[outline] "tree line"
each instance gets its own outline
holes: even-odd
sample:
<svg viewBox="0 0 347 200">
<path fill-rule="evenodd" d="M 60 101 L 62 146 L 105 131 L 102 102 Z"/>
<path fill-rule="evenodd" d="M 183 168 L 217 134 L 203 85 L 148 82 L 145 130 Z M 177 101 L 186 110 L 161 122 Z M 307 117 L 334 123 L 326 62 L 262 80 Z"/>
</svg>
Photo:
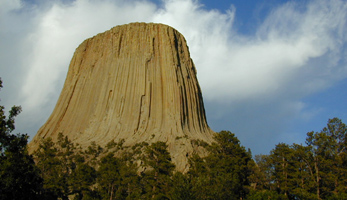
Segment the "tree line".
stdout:
<svg viewBox="0 0 347 200">
<path fill-rule="evenodd" d="M 245 149 L 235 135 L 229 131 L 222 131 L 214 135 L 214 143 L 208 144 L 199 140 L 192 140 L 193 145 L 202 147 L 207 151 L 207 156 L 192 155 L 189 159 L 189 170 L 185 173 L 175 171 L 175 166 L 171 161 L 171 157 L 165 142 L 158 142 L 150 144 L 143 142 L 131 147 L 124 146 L 124 141 L 116 142 L 112 141 L 103 148 L 92 142 L 88 148 L 82 148 L 77 144 L 72 143 L 67 136 L 59 134 L 57 142 L 53 142 L 52 138 L 48 138 L 42 141 L 38 149 L 30 156 L 27 150 L 28 135 L 24 134 L 11 134 L 15 129 L 15 117 L 21 112 L 21 107 L 15 106 L 10 109 L 8 117 L 4 113 L 4 107 L 0 105 L 0 199 L 85 199 L 173 199 L 256 199 L 347 199 L 347 127 L 339 118 L 329 119 L 327 126 L 320 131 L 307 133 L 305 144 L 290 144 L 280 143 L 267 155 L 256 155 L 253 160 L 250 150 Z M 0 90 L 3 83 L 0 78 Z"/>
<path fill-rule="evenodd" d="M 257 167 L 252 176 L 253 188 L 265 195 L 270 192 L 282 195 L 281 198 L 296 199 L 347 199 L 347 153 L 346 149 L 347 145 L 347 126 L 338 118 L 328 119 L 328 125 L 318 132 L 308 132 L 306 140 L 304 145 L 300 144 L 294 144 L 290 145 L 283 143 L 278 144 L 268 155 L 259 155 L 255 156 Z"/>
<path fill-rule="evenodd" d="M 34 174 L 36 178 L 29 196 L 18 188 L 16 193 L 12 192 L 13 188 L 17 186 L 13 179 L 7 181 L 12 182 L 12 187 L 3 187 L 1 199 L 79 199 L 211 199 L 245 199 L 249 189 L 248 177 L 252 174 L 249 167 L 252 161 L 251 154 L 241 147 L 235 135 L 227 131 L 223 131 L 215 136 L 216 143 L 210 145 L 201 141 L 193 141 L 208 148 L 209 156 L 201 157 L 195 153 L 190 160 L 190 168 L 187 173 L 175 172 L 175 166 L 171 161 L 171 157 L 165 142 L 158 142 L 150 144 L 143 142 L 131 147 L 123 147 L 123 141 L 116 143 L 110 142 L 104 149 L 94 143 L 86 149 L 72 143 L 67 137 L 59 133 L 58 140 L 55 144 L 51 138 L 45 139 L 40 145 L 39 149 L 30 156 L 25 153 L 31 160 L 32 169 L 27 172 Z M 13 171 L 12 167 L 8 167 L 7 171 Z M 20 178 L 27 174 L 22 172 Z M 12 161 L 11 166 L 18 164 Z"/>
</svg>

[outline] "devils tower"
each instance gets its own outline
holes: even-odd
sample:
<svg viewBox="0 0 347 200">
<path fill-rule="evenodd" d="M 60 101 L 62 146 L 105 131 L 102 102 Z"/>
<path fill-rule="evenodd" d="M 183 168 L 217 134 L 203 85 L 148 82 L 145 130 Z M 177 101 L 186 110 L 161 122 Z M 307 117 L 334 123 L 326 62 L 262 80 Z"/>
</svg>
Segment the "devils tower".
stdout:
<svg viewBox="0 0 347 200">
<path fill-rule="evenodd" d="M 194 140 L 200 140 L 210 143 L 214 132 L 207 125 L 201 90 L 197 81 L 196 70 L 192 60 L 184 37 L 177 31 L 171 27 L 161 24 L 132 23 L 127 25 L 117 26 L 86 40 L 77 48 L 71 61 L 65 83 L 55 108 L 47 121 L 40 129 L 29 145 L 30 152 L 37 148 L 40 140 L 49 137 L 56 141 L 58 133 L 64 133 L 71 141 L 86 147 L 92 142 L 104 146 L 111 141 L 117 141 L 124 139 L 124 145 L 130 146 L 143 141 L 150 143 L 158 141 L 166 142 L 173 161 L 176 165 L 178 170 L 184 170 L 187 166 L 187 157 L 197 151 L 190 142 Z"/>
</svg>

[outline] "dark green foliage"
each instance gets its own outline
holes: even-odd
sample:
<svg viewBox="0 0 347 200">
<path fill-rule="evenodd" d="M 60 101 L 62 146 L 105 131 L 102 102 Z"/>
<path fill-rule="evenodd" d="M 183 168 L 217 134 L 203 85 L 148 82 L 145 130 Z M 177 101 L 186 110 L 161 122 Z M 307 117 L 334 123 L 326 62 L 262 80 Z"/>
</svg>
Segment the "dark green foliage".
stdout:
<svg viewBox="0 0 347 200">
<path fill-rule="evenodd" d="M 87 150 L 86 150 L 82 153 L 81 151 L 80 156 L 87 160 L 88 160 L 89 165 L 94 166 L 92 167 L 97 167 L 98 165 L 100 155 L 104 153 L 104 149 L 100 146 L 98 145 L 93 141 L 90 146 L 88 146 Z"/>
<path fill-rule="evenodd" d="M 169 197 L 170 188 L 172 183 L 171 178 L 175 165 L 171 162 L 171 158 L 170 154 L 167 150 L 167 145 L 163 142 L 157 142 L 150 145 L 145 148 L 144 162 L 147 169 L 142 173 L 142 177 L 145 191 L 146 195 L 145 196 L 146 198 L 163 199 L 168 199 Z"/>
<path fill-rule="evenodd" d="M 40 198 L 41 186 L 42 180 L 39 176 L 38 170 L 32 158 L 28 153 L 26 148 L 28 136 L 25 134 L 20 134 L 14 135 L 10 133 L 15 130 L 15 117 L 21 112 L 21 107 L 17 106 L 13 106 L 9 112 L 8 119 L 5 115 L 3 106 L 0 106 L 0 199 L 36 199 Z M 2 87 L 2 82 L 0 78 L 0 90 Z"/>
<path fill-rule="evenodd" d="M 272 177 L 276 182 L 276 190 L 278 191 L 286 196 L 288 196 L 288 194 L 292 192 L 291 189 L 294 188 L 293 181 L 293 175 L 296 168 L 294 158 L 294 154 L 293 150 L 289 146 L 289 145 L 282 143 L 279 144 L 275 146 L 277 147 L 273 150 L 271 152 L 269 160 L 270 167 L 273 169 L 273 177 Z"/>
<path fill-rule="evenodd" d="M 103 199 L 135 199 L 139 197 L 141 193 L 141 190 L 139 190 L 139 178 L 137 174 L 136 175 L 136 170 L 135 166 L 119 158 L 115 157 L 113 153 L 108 153 L 105 157 L 101 158 L 100 167 L 98 171 L 98 176 L 97 181 L 99 190 Z"/>
<path fill-rule="evenodd" d="M 270 200 L 268 199 L 275 200 L 285 200 L 289 198 L 283 194 L 278 194 L 278 192 L 270 190 L 253 190 L 247 197 L 246 199 L 253 200 Z"/>
<path fill-rule="evenodd" d="M 269 190 L 271 189 L 273 177 L 272 178 L 273 169 L 269 161 L 269 156 L 265 155 L 256 155 L 255 158 L 255 162 L 251 162 L 250 165 L 251 174 L 249 178 L 251 185 L 250 189 L 260 191 Z"/>
<path fill-rule="evenodd" d="M 240 144 L 239 140 L 235 136 L 234 134 L 228 131 L 222 131 L 215 136 L 216 143 L 213 143 L 207 160 L 211 159 L 210 160 L 211 166 L 215 168 L 215 172 L 217 176 L 224 177 L 231 177 L 224 184 L 229 186 L 228 190 L 232 190 L 229 195 L 226 191 L 225 193 L 225 197 L 230 196 L 235 196 L 239 199 L 244 197 L 246 193 L 246 188 L 244 187 L 249 185 L 248 178 L 250 174 L 249 164 L 252 161 L 251 156 Z"/>
<path fill-rule="evenodd" d="M 170 199 L 174 200 L 178 200 L 195 199 L 195 197 L 193 193 L 193 185 L 189 176 L 180 172 L 177 172 L 173 175 L 172 180 L 172 185 L 170 195 Z"/>
<path fill-rule="evenodd" d="M 332 196 L 336 196 L 336 194 L 346 193 L 347 191 L 346 185 L 347 171 L 347 162 L 346 157 L 347 151 L 346 147 L 347 141 L 347 127 L 341 120 L 337 118 L 329 119 L 327 126 L 321 131 L 316 133 L 312 132 L 307 133 L 306 143 L 310 151 L 311 165 L 310 167 L 314 176 L 311 176 L 315 183 L 316 192 L 316 196 L 318 199 L 325 198 Z"/>
<path fill-rule="evenodd" d="M 93 162 L 98 155 L 99 154 L 93 153 L 93 155 L 79 151 L 75 144 L 74 144 L 65 136 L 59 133 L 57 143 L 54 143 L 50 137 L 42 141 L 38 150 L 34 152 L 35 157 L 37 161 L 37 165 L 41 171 L 41 175 L 44 180 L 43 189 L 43 193 L 46 199 L 55 199 L 59 198 L 64 199 L 68 199 L 69 195 L 75 195 L 76 199 L 82 199 L 85 194 L 91 193 L 91 186 L 95 184 L 96 176 L 96 172 L 92 165 L 96 162 Z M 87 149 L 91 150 L 99 149 L 93 145 Z"/>
<path fill-rule="evenodd" d="M 117 195 L 117 191 L 121 191 L 120 187 L 121 185 L 121 171 L 120 173 L 121 164 L 119 159 L 114 157 L 113 153 L 109 153 L 109 154 L 101 159 L 100 167 L 98 171 L 98 177 L 97 181 L 101 188 L 103 198 L 108 199 L 114 199 Z"/>
<path fill-rule="evenodd" d="M 269 156 L 262 156 L 262 159 L 257 159 L 257 165 L 253 171 L 263 177 L 267 177 L 267 179 L 255 179 L 257 185 L 268 185 L 268 187 L 261 187 L 284 195 L 289 199 L 343 199 L 347 191 L 346 185 L 347 175 L 347 151 L 346 147 L 347 135 L 347 126 L 338 118 L 329 119 L 327 126 L 319 132 L 311 132 L 307 133 L 306 146 L 297 144 L 289 145 L 281 143 L 276 146 Z M 253 194 L 259 194 L 260 190 L 251 192 Z M 262 183 L 265 180 L 266 184 Z"/>
<path fill-rule="evenodd" d="M 241 146 L 239 141 L 234 134 L 228 131 L 222 131 L 216 134 L 214 138 L 216 142 L 208 146 L 209 154 L 206 158 L 201 158 L 195 154 L 191 159 L 191 168 L 189 172 L 193 186 L 192 190 L 196 199 L 236 199 L 245 198 L 249 184 L 248 178 L 250 175 L 250 171 L 249 167 L 252 160 L 250 154 Z"/>
<path fill-rule="evenodd" d="M 36 158 L 37 162 L 37 166 L 38 166 L 41 172 L 41 177 L 43 178 L 44 182 L 43 188 L 44 192 L 45 198 L 54 199 L 63 196 L 64 188 L 61 188 L 66 184 L 63 180 L 64 178 L 62 174 L 60 174 L 62 171 L 62 166 L 60 161 L 57 156 L 59 150 L 55 146 L 54 142 L 50 138 L 43 141 L 40 145 L 39 149 L 34 154 Z"/>
<path fill-rule="evenodd" d="M 42 180 L 39 175 L 39 172 L 31 156 L 29 156 L 26 150 L 19 149 L 17 145 L 17 148 L 20 150 L 17 152 L 10 151 L 7 148 L 1 156 L 0 161 L 0 199 L 36 199 L 40 197 L 41 186 Z"/>
<path fill-rule="evenodd" d="M 87 164 L 88 163 L 79 163 L 76 167 L 72 172 L 70 176 L 69 183 L 70 186 L 72 191 L 71 193 L 73 194 L 77 194 L 78 199 L 83 199 L 84 196 L 89 194 L 91 186 L 94 184 L 97 176 L 95 169 Z"/>
</svg>

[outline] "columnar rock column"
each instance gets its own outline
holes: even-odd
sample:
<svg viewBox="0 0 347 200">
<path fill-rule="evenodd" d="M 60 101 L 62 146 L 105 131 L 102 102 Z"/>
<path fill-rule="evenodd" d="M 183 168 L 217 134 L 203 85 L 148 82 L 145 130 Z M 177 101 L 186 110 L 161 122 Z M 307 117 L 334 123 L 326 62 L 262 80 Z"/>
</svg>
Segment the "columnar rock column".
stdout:
<svg viewBox="0 0 347 200">
<path fill-rule="evenodd" d="M 197 80 L 195 67 L 191 58 L 184 37 L 176 30 L 166 25 L 160 24 L 133 23 L 126 25 L 118 26 L 84 41 L 76 50 L 72 59 L 64 86 L 55 108 L 48 120 L 40 129 L 28 147 L 31 151 L 37 148 L 40 139 L 50 137 L 55 140 L 60 132 L 69 137 L 72 141 L 86 147 L 93 141 L 102 146 L 113 140 L 117 142 L 121 139 L 125 140 L 124 145 L 132 145 L 143 141 L 150 142 L 162 141 L 167 142 L 173 161 L 176 165 L 178 170 L 183 171 L 187 166 L 187 158 L 194 150 L 190 140 L 201 140 L 211 143 L 213 133 L 207 125 L 201 91 Z"/>
</svg>

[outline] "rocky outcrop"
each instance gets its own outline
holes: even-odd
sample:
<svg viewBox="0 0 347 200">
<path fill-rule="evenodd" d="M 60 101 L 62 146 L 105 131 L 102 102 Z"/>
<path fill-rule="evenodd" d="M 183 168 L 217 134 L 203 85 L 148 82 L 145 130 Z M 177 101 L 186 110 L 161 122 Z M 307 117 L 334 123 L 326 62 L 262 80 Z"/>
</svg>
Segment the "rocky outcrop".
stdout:
<svg viewBox="0 0 347 200">
<path fill-rule="evenodd" d="M 102 146 L 113 140 L 117 142 L 121 139 L 125 140 L 124 145 L 132 145 L 143 141 L 150 142 L 162 141 L 167 142 L 173 161 L 176 165 L 178 170 L 182 171 L 187 168 L 187 157 L 196 151 L 191 143 L 192 140 L 201 140 L 211 143 L 213 133 L 207 125 L 201 91 L 197 80 L 195 67 L 192 60 L 184 37 L 176 30 L 166 25 L 160 24 L 133 23 L 126 25 L 118 26 L 84 41 L 76 50 L 71 62 L 65 83 L 55 108 L 48 120 L 40 129 L 29 145 L 29 150 L 32 151 L 37 148 L 40 139 L 50 137 L 56 139 L 59 132 L 67 135 L 72 141 L 86 147 L 93 141 Z"/>
</svg>

